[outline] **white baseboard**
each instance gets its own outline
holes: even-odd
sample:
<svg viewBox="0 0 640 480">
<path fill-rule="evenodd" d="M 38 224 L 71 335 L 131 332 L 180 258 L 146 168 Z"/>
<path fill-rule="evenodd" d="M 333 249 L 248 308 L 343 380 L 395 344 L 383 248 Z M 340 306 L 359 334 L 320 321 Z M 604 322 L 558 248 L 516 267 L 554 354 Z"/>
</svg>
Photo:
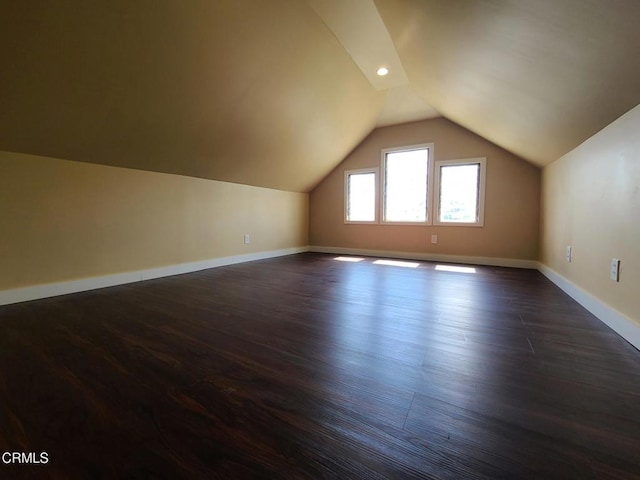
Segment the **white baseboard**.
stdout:
<svg viewBox="0 0 640 480">
<path fill-rule="evenodd" d="M 0 291 L 0 305 L 4 305 L 21 302 L 97 289 L 168 276 L 181 274 L 228 265 L 282 256 L 305 252 L 310 250 L 305 246 L 233 256 L 216 258 L 137 271 L 128 272 L 104 276 L 38 285 L 21 288 Z"/>
<path fill-rule="evenodd" d="M 339 247 L 310 246 L 308 251 L 321 253 L 340 254 L 356 255 L 389 258 L 397 258 L 428 261 L 433 262 L 453 263 L 507 267 L 517 268 L 538 269 L 538 262 L 533 260 L 510 259 L 504 258 L 452 255 L 448 255 L 419 252 L 408 252 L 377 250 L 358 249 Z"/>
<path fill-rule="evenodd" d="M 546 277 L 594 315 L 639 350 L 640 350 L 640 326 L 634 321 L 576 285 L 562 276 L 552 269 L 543 264 L 539 263 L 538 270 Z"/>
<path fill-rule="evenodd" d="M 310 246 L 308 251 L 322 253 L 410 259 L 439 262 L 496 266 L 533 269 L 537 269 L 551 281 L 636 348 L 640 350 L 640 325 L 571 282 L 547 266 L 532 260 L 509 259 L 489 257 L 481 257 L 450 255 L 445 255 L 429 253 L 358 249 L 338 247 Z"/>
<path fill-rule="evenodd" d="M 52 283 L 0 291 L 0 305 L 4 305 L 119 285 L 168 276 L 188 273 L 211 268 L 311 251 L 320 253 L 341 254 L 410 259 L 439 262 L 497 266 L 519 268 L 536 269 L 640 351 L 640 325 L 571 282 L 547 266 L 534 261 L 528 260 L 433 254 L 429 253 L 358 249 L 335 247 L 309 246 L 259 252 L 249 254 L 216 258 L 143 270 L 62 282 Z"/>
</svg>

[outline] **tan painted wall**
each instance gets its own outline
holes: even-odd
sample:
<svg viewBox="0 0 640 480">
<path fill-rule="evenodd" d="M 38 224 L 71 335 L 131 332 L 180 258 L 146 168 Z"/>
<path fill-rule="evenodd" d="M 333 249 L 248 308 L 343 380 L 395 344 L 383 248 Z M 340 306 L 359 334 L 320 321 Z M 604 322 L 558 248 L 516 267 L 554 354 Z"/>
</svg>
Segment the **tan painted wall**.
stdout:
<svg viewBox="0 0 640 480">
<path fill-rule="evenodd" d="M 573 150 L 543 170 L 542 195 L 541 262 L 589 293 L 640 324 L 640 134 L 640 106 L 638 106 Z M 620 282 L 616 283 L 608 278 L 611 258 L 621 259 Z M 565 260 L 566 245 L 572 245 L 573 257 L 571 264 Z"/>
<path fill-rule="evenodd" d="M 463 128 L 443 118 L 375 129 L 310 195 L 310 244 L 316 246 L 357 248 L 364 249 L 533 260 L 538 258 L 540 175 L 539 169 Z M 442 160 L 475 157 L 487 157 L 485 227 L 360 225 L 344 224 L 344 203 L 343 180 L 344 170 L 380 166 L 382 148 L 434 142 L 435 160 Z M 438 234 L 438 245 L 430 244 L 430 234 Z"/>
<path fill-rule="evenodd" d="M 0 290 L 45 283 L 105 275 L 214 258 L 308 245 L 308 195 L 175 175 L 97 165 L 4 152 L 0 152 Z M 243 233 L 251 234 L 251 244 L 243 244 Z"/>
</svg>

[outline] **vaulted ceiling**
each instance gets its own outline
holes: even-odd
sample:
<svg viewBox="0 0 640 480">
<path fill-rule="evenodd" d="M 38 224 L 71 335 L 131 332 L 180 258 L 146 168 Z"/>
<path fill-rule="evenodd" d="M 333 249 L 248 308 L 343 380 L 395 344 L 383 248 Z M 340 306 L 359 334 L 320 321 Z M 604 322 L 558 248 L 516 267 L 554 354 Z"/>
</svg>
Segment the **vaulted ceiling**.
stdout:
<svg viewBox="0 0 640 480">
<path fill-rule="evenodd" d="M 20 0 L 0 3 L 0 149 L 68 159 L 200 177 L 294 191 L 309 191 L 377 126 L 442 115 L 538 165 L 552 162 L 640 102 L 640 3 L 636 0 L 162 0 Z M 390 63 L 392 83 L 378 84 L 370 67 Z"/>
</svg>

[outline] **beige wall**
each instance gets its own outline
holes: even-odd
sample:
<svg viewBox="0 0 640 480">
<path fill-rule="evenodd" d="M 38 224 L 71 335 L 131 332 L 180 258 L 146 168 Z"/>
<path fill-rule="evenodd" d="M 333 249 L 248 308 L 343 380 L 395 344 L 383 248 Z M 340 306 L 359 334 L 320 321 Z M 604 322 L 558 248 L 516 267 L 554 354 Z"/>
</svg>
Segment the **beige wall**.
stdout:
<svg viewBox="0 0 640 480">
<path fill-rule="evenodd" d="M 544 169 L 542 184 L 541 262 L 545 265 L 597 298 L 640 324 L 640 105 L 595 135 L 578 147 Z M 621 259 L 620 283 L 613 282 L 609 276 L 611 258 Z M 571 264 L 565 260 L 566 245 L 572 245 L 573 257 Z"/>
<path fill-rule="evenodd" d="M 0 152 L 0 259 L 0 290 L 138 270 L 221 257 L 302 246 L 308 244 L 308 195 L 181 176 L 90 164 L 4 152 Z M 251 244 L 243 244 L 244 233 L 251 234 Z"/>
<path fill-rule="evenodd" d="M 540 174 L 539 169 L 463 128 L 442 118 L 376 129 L 310 194 L 310 244 L 315 246 L 366 249 L 407 252 L 530 260 L 538 259 Z M 345 170 L 380 166 L 382 148 L 434 142 L 435 160 L 481 157 L 487 157 L 485 227 L 356 225 L 344 223 L 344 207 L 343 176 Z M 438 234 L 438 245 L 432 245 L 429 240 L 432 234 Z"/>
</svg>

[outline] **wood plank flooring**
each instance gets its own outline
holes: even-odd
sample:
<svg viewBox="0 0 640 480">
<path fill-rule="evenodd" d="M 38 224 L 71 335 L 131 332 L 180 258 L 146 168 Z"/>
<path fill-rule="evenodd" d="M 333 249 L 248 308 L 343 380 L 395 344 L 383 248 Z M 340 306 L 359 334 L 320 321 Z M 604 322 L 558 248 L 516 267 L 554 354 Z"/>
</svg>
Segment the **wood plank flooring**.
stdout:
<svg viewBox="0 0 640 480">
<path fill-rule="evenodd" d="M 48 453 L 48 464 L 0 464 L 0 478 L 66 479 L 357 478 L 498 479 L 640 479 L 640 353 L 535 271 L 485 267 L 466 273 L 436 270 L 436 264 L 421 262 L 417 268 L 381 265 L 368 258 L 358 263 L 335 261 L 335 256 L 309 253 L 219 268 L 195 273 L 26 303 L 0 307 L 0 451 Z"/>
</svg>

